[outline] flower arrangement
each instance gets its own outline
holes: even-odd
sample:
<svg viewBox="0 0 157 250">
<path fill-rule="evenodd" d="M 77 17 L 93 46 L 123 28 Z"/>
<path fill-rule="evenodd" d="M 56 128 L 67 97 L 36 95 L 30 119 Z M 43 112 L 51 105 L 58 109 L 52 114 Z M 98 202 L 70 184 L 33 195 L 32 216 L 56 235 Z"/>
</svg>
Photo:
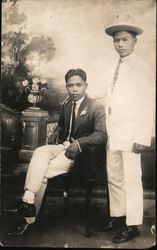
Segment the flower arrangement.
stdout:
<svg viewBox="0 0 157 250">
<path fill-rule="evenodd" d="M 45 79 L 41 79 L 38 77 L 34 77 L 27 79 L 23 80 L 21 84 L 22 84 L 22 87 L 27 94 L 32 93 L 30 94 L 38 95 L 42 95 L 42 96 L 46 94 L 47 92 L 47 83 Z"/>
<path fill-rule="evenodd" d="M 28 74 L 28 76 L 25 80 L 23 77 L 19 77 L 16 82 L 16 85 L 20 93 L 26 93 L 28 102 L 33 104 L 34 107 L 36 107 L 36 104 L 42 101 L 44 97 L 44 95 L 46 95 L 48 90 L 47 81 L 44 79 L 40 79 L 40 77 L 35 77 L 30 74 Z"/>
</svg>

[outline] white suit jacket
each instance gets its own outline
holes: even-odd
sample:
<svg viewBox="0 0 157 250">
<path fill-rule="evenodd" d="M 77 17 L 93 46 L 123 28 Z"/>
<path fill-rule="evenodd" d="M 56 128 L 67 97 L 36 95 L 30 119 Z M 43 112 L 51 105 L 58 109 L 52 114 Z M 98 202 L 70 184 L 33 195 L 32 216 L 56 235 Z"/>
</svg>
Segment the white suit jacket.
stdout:
<svg viewBox="0 0 157 250">
<path fill-rule="evenodd" d="M 150 146 L 151 142 L 151 138 L 153 125 L 153 115 L 155 104 L 155 84 L 153 78 L 147 65 L 136 56 L 133 52 L 132 54 L 124 58 L 119 70 L 118 78 L 112 91 L 112 78 L 107 87 L 106 119 L 107 123 L 108 138 L 109 148 L 112 150 L 131 150 L 134 142 L 147 146 Z M 114 64 L 114 70 L 112 71 L 113 75 L 116 67 Z"/>
</svg>

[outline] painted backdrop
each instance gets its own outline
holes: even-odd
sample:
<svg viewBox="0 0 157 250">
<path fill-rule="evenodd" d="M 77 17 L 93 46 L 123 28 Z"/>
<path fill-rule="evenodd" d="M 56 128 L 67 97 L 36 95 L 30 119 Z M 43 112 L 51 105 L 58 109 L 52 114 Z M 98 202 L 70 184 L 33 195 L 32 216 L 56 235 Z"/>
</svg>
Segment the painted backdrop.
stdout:
<svg viewBox="0 0 157 250">
<path fill-rule="evenodd" d="M 66 95 L 64 76 L 67 71 L 71 68 L 81 68 L 86 71 L 89 85 L 88 90 L 89 96 L 96 98 L 102 97 L 107 80 L 106 76 L 110 65 L 117 55 L 113 47 L 111 38 L 105 34 L 104 29 L 115 21 L 128 20 L 142 27 L 144 31 L 142 35 L 138 37 L 138 41 L 136 48 L 137 52 L 142 59 L 148 62 L 152 71 L 152 80 L 155 81 L 155 72 L 156 16 L 156 0 L 59 0 L 2 0 L 2 67 L 5 73 L 12 70 L 14 77 L 7 78 L 3 83 L 4 90 L 8 80 L 10 85 L 18 82 L 15 76 L 25 71 L 27 76 L 28 71 L 35 75 L 45 78 L 48 82 L 49 86 L 49 95 L 46 99 L 50 102 L 45 103 L 47 109 L 52 110 L 57 109 L 59 103 L 63 100 Z M 8 86 L 3 96 L 5 102 L 7 102 Z M 15 108 L 20 107 L 18 106 L 19 96 Z M 24 102 L 20 109 L 25 109 Z M 14 106 L 16 101 L 14 97 Z M 13 105 L 13 103 L 8 104 Z"/>
</svg>

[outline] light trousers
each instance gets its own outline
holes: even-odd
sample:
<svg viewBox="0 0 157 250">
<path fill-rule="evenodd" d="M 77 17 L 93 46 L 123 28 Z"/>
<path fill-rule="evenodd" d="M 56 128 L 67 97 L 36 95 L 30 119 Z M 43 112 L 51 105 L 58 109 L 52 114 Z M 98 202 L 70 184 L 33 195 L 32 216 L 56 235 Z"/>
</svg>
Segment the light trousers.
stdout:
<svg viewBox="0 0 157 250">
<path fill-rule="evenodd" d="M 126 151 L 112 151 L 109 149 L 107 149 L 107 164 L 108 186 L 109 190 L 110 208 L 110 216 L 113 217 L 126 216 L 126 223 L 129 227 L 129 225 L 138 225 L 142 224 L 143 218 L 143 190 L 142 183 L 141 158 L 141 154 L 136 154 L 132 152 Z"/>
<path fill-rule="evenodd" d="M 71 165 L 73 165 L 73 160 L 68 159 L 65 155 L 65 151 L 67 147 L 68 147 L 70 143 L 69 142 L 65 142 L 63 146 L 63 144 L 55 145 L 47 145 L 39 147 L 35 150 L 32 157 L 29 165 L 28 168 L 26 177 L 24 190 L 28 190 L 35 194 L 35 204 L 37 212 L 37 215 L 40 208 L 45 191 L 47 185 L 47 181 L 48 179 L 56 176 L 62 174 L 67 173 Z"/>
</svg>

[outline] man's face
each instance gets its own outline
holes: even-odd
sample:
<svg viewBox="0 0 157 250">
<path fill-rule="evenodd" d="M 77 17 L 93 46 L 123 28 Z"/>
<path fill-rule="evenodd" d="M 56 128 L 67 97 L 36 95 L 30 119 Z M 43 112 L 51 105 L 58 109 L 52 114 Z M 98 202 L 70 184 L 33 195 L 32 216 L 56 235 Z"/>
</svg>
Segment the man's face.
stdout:
<svg viewBox="0 0 157 250">
<path fill-rule="evenodd" d="M 133 52 L 135 44 L 136 44 L 136 37 L 133 37 L 129 32 L 125 31 L 118 31 L 120 32 L 115 32 L 113 36 L 113 40 L 114 46 L 116 50 L 122 58 L 127 56 Z"/>
<path fill-rule="evenodd" d="M 87 85 L 87 84 L 80 76 L 76 75 L 71 77 L 70 77 L 67 82 L 66 85 L 67 90 L 69 95 L 72 99 L 73 101 L 77 101 L 82 97 L 83 97 L 86 91 Z"/>
</svg>

